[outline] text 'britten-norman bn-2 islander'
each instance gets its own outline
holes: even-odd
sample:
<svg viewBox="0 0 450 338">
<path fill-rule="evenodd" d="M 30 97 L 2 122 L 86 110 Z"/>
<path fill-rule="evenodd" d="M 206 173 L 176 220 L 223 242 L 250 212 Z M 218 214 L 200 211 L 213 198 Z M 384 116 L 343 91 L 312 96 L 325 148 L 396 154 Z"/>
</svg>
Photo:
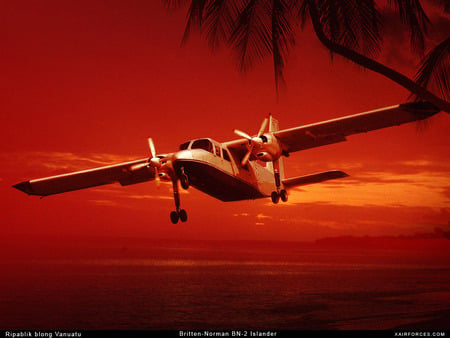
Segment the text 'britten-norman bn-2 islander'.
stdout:
<svg viewBox="0 0 450 338">
<path fill-rule="evenodd" d="M 187 212 L 180 207 L 179 182 L 184 190 L 191 186 L 222 201 L 235 201 L 271 197 L 273 203 L 278 203 L 280 199 L 285 203 L 288 198 L 287 189 L 297 186 L 315 183 L 349 176 L 342 171 L 334 170 L 293 178 L 284 178 L 282 157 L 294 152 L 344 141 L 350 135 L 425 119 L 440 111 L 428 102 L 416 102 L 397 105 L 363 113 L 283 130 L 279 130 L 277 120 L 270 116 L 264 120 L 256 136 L 251 136 L 239 130 L 234 132 L 242 138 L 224 143 L 217 142 L 209 138 L 195 139 L 182 144 L 177 152 L 165 154 L 157 154 L 152 140 L 148 139 L 151 157 L 92 169 L 17 183 L 14 187 L 30 195 L 45 196 L 117 182 L 124 186 L 152 180 L 166 180 L 172 182 L 176 210 L 171 212 L 170 217 L 172 223 L 187 221 Z"/>
</svg>

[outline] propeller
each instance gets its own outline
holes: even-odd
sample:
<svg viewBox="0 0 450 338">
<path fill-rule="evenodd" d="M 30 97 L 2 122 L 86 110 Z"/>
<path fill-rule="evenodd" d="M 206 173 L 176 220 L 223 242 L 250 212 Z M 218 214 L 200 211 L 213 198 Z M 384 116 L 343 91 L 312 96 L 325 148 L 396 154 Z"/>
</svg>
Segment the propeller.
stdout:
<svg viewBox="0 0 450 338">
<path fill-rule="evenodd" d="M 151 158 L 149 160 L 149 166 L 153 167 L 155 171 L 155 177 L 156 183 L 159 188 L 160 185 L 160 179 L 158 171 L 159 168 L 161 168 L 161 163 L 160 158 L 157 157 L 155 147 L 152 138 L 148 138 L 148 142 L 150 150 L 151 156 Z"/>
<path fill-rule="evenodd" d="M 152 138 L 148 138 L 148 143 L 150 151 L 151 156 L 147 162 L 147 163 L 138 164 L 132 167 L 131 170 L 134 171 L 147 167 L 147 168 L 152 167 L 154 168 L 155 172 L 155 178 L 157 186 L 159 187 L 160 183 L 160 177 L 158 171 L 161 167 L 161 160 L 160 158 L 156 156 L 156 152 L 154 144 Z"/>
<path fill-rule="evenodd" d="M 262 140 L 260 137 L 264 132 L 267 126 L 268 120 L 268 118 L 265 118 L 262 123 L 258 132 L 257 136 L 253 137 L 250 136 L 246 133 L 237 129 L 234 130 L 234 133 L 248 140 L 250 145 L 248 152 L 246 153 L 241 162 L 241 165 L 244 166 L 246 165 L 252 153 L 255 146 L 259 146 L 262 145 Z"/>
</svg>

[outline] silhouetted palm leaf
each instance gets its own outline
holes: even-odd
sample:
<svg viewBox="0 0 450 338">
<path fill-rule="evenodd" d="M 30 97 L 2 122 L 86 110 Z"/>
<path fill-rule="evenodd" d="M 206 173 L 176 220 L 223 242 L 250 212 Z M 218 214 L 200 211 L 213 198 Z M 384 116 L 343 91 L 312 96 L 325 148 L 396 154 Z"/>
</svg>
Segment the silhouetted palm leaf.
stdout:
<svg viewBox="0 0 450 338">
<path fill-rule="evenodd" d="M 278 84 L 285 84 L 283 73 L 286 59 L 288 55 L 291 46 L 295 44 L 295 37 L 293 28 L 291 23 L 294 22 L 291 16 L 291 9 L 285 0 L 274 0 L 272 10 L 272 25 L 271 29 L 272 37 L 272 50 L 274 67 L 275 79 L 277 94 L 278 96 Z"/>
<path fill-rule="evenodd" d="M 270 28 L 270 19 L 269 12 L 270 0 L 249 0 L 239 13 L 236 21 L 234 30 L 230 38 L 231 45 L 238 57 L 238 61 L 239 69 L 245 72 L 257 61 L 261 60 L 272 52 Z"/>
<path fill-rule="evenodd" d="M 450 85 L 449 81 L 450 75 L 450 37 L 448 37 L 426 55 L 423 60 L 420 68 L 416 76 L 416 82 L 420 85 L 426 88 L 434 84 L 439 90 L 444 98 L 450 99 Z"/>
<path fill-rule="evenodd" d="M 381 42 L 380 29 L 380 15 L 374 0 L 319 0 L 316 1 L 321 25 L 323 31 L 330 40 L 351 49 L 363 52 L 369 55 L 373 55 L 379 52 Z"/>
<path fill-rule="evenodd" d="M 404 87 L 422 99 L 430 101 L 443 110 L 450 112 L 450 104 L 442 100 L 412 80 L 390 68 L 383 65 L 371 58 L 380 51 L 382 41 L 380 32 L 381 24 L 380 11 L 375 0 L 161 0 L 171 9 L 190 2 L 183 42 L 188 38 L 193 28 L 201 28 L 207 35 L 210 47 L 214 49 L 226 41 L 236 56 L 239 69 L 244 72 L 270 54 L 273 58 L 274 73 L 277 96 L 279 84 L 284 84 L 283 72 L 290 49 L 295 43 L 295 38 L 298 31 L 297 26 L 303 28 L 307 18 L 312 19 L 314 30 L 319 39 L 332 54 L 338 54 L 359 65 L 383 75 Z M 411 48 L 422 53 L 425 48 L 425 38 L 429 21 L 421 5 L 420 0 L 389 0 L 388 2 L 408 28 L 411 38 Z M 448 90 L 448 73 L 439 67 L 434 73 L 441 90 Z M 450 7 L 449 0 L 439 0 L 439 4 L 447 11 Z"/>
<path fill-rule="evenodd" d="M 183 6 L 191 0 L 161 0 L 165 7 L 169 8 L 170 9 L 176 9 Z"/>
<path fill-rule="evenodd" d="M 231 34 L 234 28 L 234 23 L 238 10 L 234 1 L 224 0 L 217 0 L 213 1 L 209 1 L 208 5 L 206 9 L 204 24 L 206 29 L 208 42 L 211 49 L 214 50 L 218 48 L 221 43 L 228 43 Z"/>
<path fill-rule="evenodd" d="M 439 3 L 442 8 L 446 13 L 450 13 L 450 0 L 440 0 Z"/>
<path fill-rule="evenodd" d="M 403 22 L 408 25 L 411 39 L 410 38 L 411 47 L 416 51 L 423 55 L 425 48 L 425 36 L 427 32 L 427 28 L 429 23 L 429 20 L 424 10 L 423 9 L 419 0 L 389 0 L 389 2 L 394 8 L 400 16 Z"/>
<path fill-rule="evenodd" d="M 186 42 L 193 28 L 201 28 L 203 21 L 203 13 L 208 1 L 209 0 L 191 0 L 191 4 L 188 13 L 188 17 L 187 22 L 182 40 L 182 45 Z"/>
</svg>

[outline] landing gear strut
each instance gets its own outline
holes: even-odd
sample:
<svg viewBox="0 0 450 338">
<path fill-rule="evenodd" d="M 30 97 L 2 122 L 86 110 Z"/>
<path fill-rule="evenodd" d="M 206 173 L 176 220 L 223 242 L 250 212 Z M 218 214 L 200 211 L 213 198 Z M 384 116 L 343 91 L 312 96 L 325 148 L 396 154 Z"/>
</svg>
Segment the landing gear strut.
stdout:
<svg viewBox="0 0 450 338">
<path fill-rule="evenodd" d="M 172 181 L 173 185 L 173 190 L 174 198 L 176 209 L 176 211 L 172 211 L 170 214 L 170 219 L 173 224 L 177 224 L 180 219 L 183 223 L 187 221 L 187 213 L 184 209 L 180 209 L 180 201 L 179 194 L 178 183 L 177 179 Z"/>
<path fill-rule="evenodd" d="M 273 203 L 276 204 L 279 202 L 280 198 L 285 203 L 288 199 L 288 195 L 286 190 L 282 189 L 280 191 L 281 183 L 281 182 L 279 170 L 279 164 L 278 160 L 273 162 L 274 174 L 275 181 L 276 187 L 276 191 L 271 192 L 271 198 Z"/>
</svg>

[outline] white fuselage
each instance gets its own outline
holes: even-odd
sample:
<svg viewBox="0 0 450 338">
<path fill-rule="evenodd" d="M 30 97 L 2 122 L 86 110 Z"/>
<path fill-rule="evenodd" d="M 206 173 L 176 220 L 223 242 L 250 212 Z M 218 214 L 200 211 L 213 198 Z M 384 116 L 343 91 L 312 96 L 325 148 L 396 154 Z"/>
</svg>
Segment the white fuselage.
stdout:
<svg viewBox="0 0 450 338">
<path fill-rule="evenodd" d="M 224 146 L 211 140 L 214 145 L 210 151 L 203 149 L 188 149 L 179 151 L 173 154 L 172 163 L 174 170 L 178 176 L 183 172 L 188 176 L 190 184 L 197 189 L 223 201 L 235 201 L 239 200 L 263 198 L 269 196 L 271 192 L 275 189 L 275 183 L 273 173 L 270 169 L 270 165 L 264 166 L 255 161 L 250 161 L 244 168 L 239 164 L 239 160 L 230 155 L 230 154 Z M 228 156 L 223 154 L 228 152 Z"/>
</svg>

